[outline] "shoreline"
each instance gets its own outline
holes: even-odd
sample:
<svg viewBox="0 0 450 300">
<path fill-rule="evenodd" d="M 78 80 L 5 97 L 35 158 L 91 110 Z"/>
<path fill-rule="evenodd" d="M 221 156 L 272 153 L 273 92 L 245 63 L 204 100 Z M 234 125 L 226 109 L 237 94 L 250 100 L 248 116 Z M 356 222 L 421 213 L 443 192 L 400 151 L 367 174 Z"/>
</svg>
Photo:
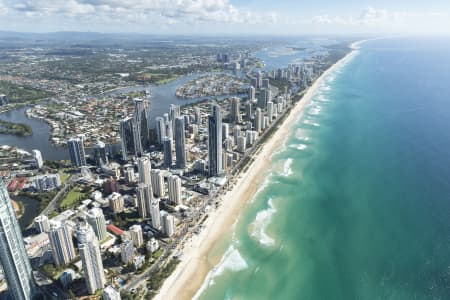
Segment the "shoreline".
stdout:
<svg viewBox="0 0 450 300">
<path fill-rule="evenodd" d="M 362 40 L 350 44 L 351 50 L 342 58 L 330 67 L 309 87 L 301 98 L 292 108 L 288 115 L 274 134 L 262 147 L 256 155 L 254 161 L 246 171 L 240 174 L 237 182 L 232 190 L 223 195 L 222 205 L 216 210 L 211 213 L 205 222 L 203 230 L 185 243 L 181 260 L 174 272 L 165 280 L 155 299 L 191 299 L 198 296 L 198 292 L 202 287 L 210 271 L 216 266 L 220 259 L 216 261 L 209 261 L 208 255 L 216 243 L 225 236 L 231 234 L 230 228 L 234 225 L 244 207 L 248 204 L 263 183 L 272 164 L 271 155 L 286 142 L 292 127 L 299 119 L 307 106 L 325 78 L 332 73 L 339 67 L 346 64 L 356 53 L 360 45 L 368 40 Z"/>
</svg>

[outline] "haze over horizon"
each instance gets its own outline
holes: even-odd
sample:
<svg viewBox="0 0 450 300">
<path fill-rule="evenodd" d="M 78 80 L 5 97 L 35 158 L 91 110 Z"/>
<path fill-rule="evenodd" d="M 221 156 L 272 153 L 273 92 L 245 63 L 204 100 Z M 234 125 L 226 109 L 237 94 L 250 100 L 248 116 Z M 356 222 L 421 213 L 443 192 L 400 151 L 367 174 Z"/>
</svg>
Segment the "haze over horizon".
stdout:
<svg viewBox="0 0 450 300">
<path fill-rule="evenodd" d="M 336 2 L 331 0 L 305 1 L 232 0 L 149 0 L 66 0 L 0 0 L 0 29 L 7 31 L 32 32 L 80 31 L 114 33 L 175 34 L 207 35 L 214 34 L 263 34 L 267 35 L 318 34 L 365 34 L 369 33 L 384 34 L 450 34 L 450 2 L 442 0 L 436 0 L 425 2 L 401 0 L 394 2 L 386 0 L 374 1 L 369 0 L 357 1 L 349 0 Z"/>
</svg>

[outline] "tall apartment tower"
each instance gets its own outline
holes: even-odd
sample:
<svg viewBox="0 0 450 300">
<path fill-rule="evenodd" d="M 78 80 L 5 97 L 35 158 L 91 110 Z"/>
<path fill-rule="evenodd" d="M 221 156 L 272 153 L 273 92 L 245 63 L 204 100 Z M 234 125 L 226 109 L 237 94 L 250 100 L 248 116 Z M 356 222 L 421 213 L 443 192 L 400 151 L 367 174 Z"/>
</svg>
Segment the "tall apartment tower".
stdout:
<svg viewBox="0 0 450 300">
<path fill-rule="evenodd" d="M 136 152 L 135 155 L 139 156 L 143 154 L 149 148 L 150 144 L 149 130 L 148 121 L 148 107 L 149 105 L 147 100 L 140 99 L 139 97 L 134 100 L 134 112 L 132 117 L 133 125 L 133 135 Z"/>
<path fill-rule="evenodd" d="M 57 266 L 64 266 L 70 263 L 76 256 L 75 250 L 72 239 L 72 234 L 68 226 L 64 223 L 56 222 L 58 223 L 53 223 L 48 233 L 50 244 L 52 249 L 53 257 L 54 261 Z"/>
<path fill-rule="evenodd" d="M 99 241 L 103 241 L 107 236 L 106 223 L 104 215 L 102 210 L 103 209 L 94 207 L 95 208 L 90 209 L 87 214 L 87 222 L 90 224 L 94 231 Z"/>
<path fill-rule="evenodd" d="M 181 180 L 178 176 L 174 175 L 172 175 L 168 177 L 168 182 L 169 200 L 170 202 L 178 205 L 182 203 L 181 194 Z"/>
<path fill-rule="evenodd" d="M 184 117 L 177 117 L 175 120 L 175 142 L 176 162 L 176 166 L 178 169 L 182 169 L 186 168 L 186 155 L 185 138 L 185 134 Z"/>
<path fill-rule="evenodd" d="M 93 144 L 93 154 L 96 165 L 100 167 L 104 165 L 107 165 L 109 161 L 105 143 L 101 141 L 97 141 L 97 142 Z"/>
<path fill-rule="evenodd" d="M 240 99 L 236 97 L 232 98 L 231 99 L 231 105 L 230 118 L 231 122 L 235 123 L 239 123 L 241 121 L 240 110 Z"/>
<path fill-rule="evenodd" d="M 129 118 L 122 119 L 120 122 L 120 133 L 121 143 L 122 159 L 126 161 L 130 155 L 132 156 L 136 154 L 136 149 L 134 141 L 134 137 L 133 133 L 134 131 L 133 127 L 133 122 L 132 118 L 128 117 Z"/>
<path fill-rule="evenodd" d="M 84 145 L 83 138 L 77 137 L 76 138 L 72 138 L 68 140 L 67 145 L 69 152 L 71 161 L 73 166 L 81 167 L 82 166 L 86 166 L 86 161 Z"/>
<path fill-rule="evenodd" d="M 150 186 L 144 183 L 140 183 L 136 189 L 137 195 L 138 208 L 139 216 L 144 219 L 148 218 L 150 213 L 150 208 L 153 198 L 153 194 L 151 184 Z"/>
<path fill-rule="evenodd" d="M 172 155 L 172 140 L 170 137 L 166 136 L 164 139 L 163 143 L 164 159 L 164 165 L 166 168 L 170 168 L 172 164 L 173 160 Z"/>
<path fill-rule="evenodd" d="M 32 299 L 35 293 L 35 286 L 32 274 L 31 266 L 25 248 L 20 228 L 5 185 L 0 177 L 0 260 L 4 273 L 8 287 L 9 292 L 13 299 L 18 300 L 28 300 Z"/>
<path fill-rule="evenodd" d="M 138 165 L 139 181 L 140 183 L 144 183 L 150 186 L 151 186 L 151 162 L 149 158 L 147 157 L 142 157 L 137 160 Z"/>
<path fill-rule="evenodd" d="M 161 198 L 165 196 L 164 181 L 164 177 L 160 169 L 152 169 L 151 174 L 151 178 L 153 193 L 156 197 Z"/>
<path fill-rule="evenodd" d="M 212 114 L 208 118 L 208 156 L 209 176 L 216 176 L 223 173 L 222 162 L 222 120 L 221 115 L 220 106 L 216 105 L 212 105 Z"/>
<path fill-rule="evenodd" d="M 163 140 L 166 135 L 166 127 L 164 119 L 161 117 L 156 117 L 155 119 L 156 127 L 157 141 L 159 145 L 163 145 Z"/>
<path fill-rule="evenodd" d="M 159 199 L 154 199 L 151 204 L 150 208 L 150 212 L 152 225 L 153 228 L 158 229 L 161 227 L 161 218 L 159 204 Z"/>
<path fill-rule="evenodd" d="M 99 242 L 91 226 L 87 223 L 83 223 L 79 225 L 77 232 L 77 237 L 79 244 L 79 251 L 82 263 L 83 271 L 88 291 L 90 294 L 94 294 L 98 290 L 103 288 L 105 284 L 106 280 L 105 279 L 103 265 L 100 251 Z"/>
<path fill-rule="evenodd" d="M 33 150 L 32 151 L 32 156 L 34 160 L 35 164 L 38 169 L 41 169 L 43 167 L 44 163 L 42 156 L 41 151 L 35 149 Z"/>
</svg>

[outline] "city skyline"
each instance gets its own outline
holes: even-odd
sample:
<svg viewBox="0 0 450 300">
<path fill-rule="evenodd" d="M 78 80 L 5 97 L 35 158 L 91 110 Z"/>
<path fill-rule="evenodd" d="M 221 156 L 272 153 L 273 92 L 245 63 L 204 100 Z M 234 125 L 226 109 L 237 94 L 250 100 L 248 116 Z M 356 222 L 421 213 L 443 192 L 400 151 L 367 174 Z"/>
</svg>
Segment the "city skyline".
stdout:
<svg viewBox="0 0 450 300">
<path fill-rule="evenodd" d="M 55 1 L 44 0 L 32 1 L 21 0 L 17 1 L 7 0 L 0 0 L 0 25 L 3 30 L 27 32 L 85 31 L 94 32 L 127 32 L 153 34 L 188 34 L 192 35 L 213 34 L 256 34 L 260 35 L 325 34 L 345 33 L 350 34 L 429 34 L 450 34 L 450 3 L 439 0 L 424 3 L 401 0 L 394 3 L 385 0 L 379 1 L 361 1 L 357 3 L 350 1 L 342 1 L 338 3 L 328 0 L 323 0 L 312 2 L 280 1 L 232 1 L 226 0 L 170 1 L 144 1 L 140 0 L 116 1 L 112 0 L 94 1 L 85 0 Z"/>
</svg>

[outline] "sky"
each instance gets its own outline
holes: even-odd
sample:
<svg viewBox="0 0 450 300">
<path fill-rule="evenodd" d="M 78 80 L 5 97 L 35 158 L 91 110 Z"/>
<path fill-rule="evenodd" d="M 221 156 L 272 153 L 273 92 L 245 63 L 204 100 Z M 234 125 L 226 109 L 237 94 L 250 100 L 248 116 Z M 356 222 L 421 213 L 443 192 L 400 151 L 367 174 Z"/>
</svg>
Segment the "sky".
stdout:
<svg viewBox="0 0 450 300">
<path fill-rule="evenodd" d="M 318 34 L 450 34 L 450 0 L 295 0 L 148 0 L 0 0 L 0 30 L 9 31 L 34 32 L 77 31 L 106 32 L 127 32 L 157 34 L 175 34 L 208 35 L 234 34 L 283 35 Z"/>
</svg>

